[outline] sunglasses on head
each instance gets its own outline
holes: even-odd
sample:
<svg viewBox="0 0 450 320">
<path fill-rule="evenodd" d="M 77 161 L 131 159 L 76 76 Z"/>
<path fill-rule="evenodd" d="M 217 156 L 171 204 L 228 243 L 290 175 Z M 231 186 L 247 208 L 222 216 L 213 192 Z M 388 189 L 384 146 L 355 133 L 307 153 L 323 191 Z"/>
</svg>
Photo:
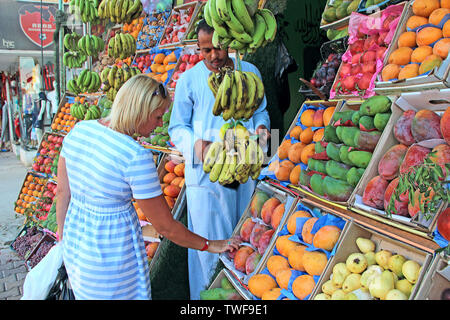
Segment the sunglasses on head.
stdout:
<svg viewBox="0 0 450 320">
<path fill-rule="evenodd" d="M 152 93 L 152 97 L 160 95 L 163 99 L 166 99 L 167 97 L 166 89 L 165 89 L 164 85 L 160 83 L 157 90 L 156 90 Z"/>
</svg>

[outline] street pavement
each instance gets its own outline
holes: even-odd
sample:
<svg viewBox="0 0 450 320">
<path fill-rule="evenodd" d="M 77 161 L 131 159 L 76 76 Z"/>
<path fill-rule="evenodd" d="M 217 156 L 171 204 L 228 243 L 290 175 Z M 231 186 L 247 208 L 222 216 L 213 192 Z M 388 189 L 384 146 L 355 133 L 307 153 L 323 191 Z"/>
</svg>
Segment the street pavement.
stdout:
<svg viewBox="0 0 450 320">
<path fill-rule="evenodd" d="M 19 300 L 23 294 L 23 283 L 27 273 L 24 260 L 10 248 L 10 244 L 15 238 L 21 229 L 25 220 L 23 216 L 16 214 L 14 210 L 14 203 L 16 200 L 28 169 L 18 158 L 13 152 L 0 152 L 0 300 Z"/>
</svg>

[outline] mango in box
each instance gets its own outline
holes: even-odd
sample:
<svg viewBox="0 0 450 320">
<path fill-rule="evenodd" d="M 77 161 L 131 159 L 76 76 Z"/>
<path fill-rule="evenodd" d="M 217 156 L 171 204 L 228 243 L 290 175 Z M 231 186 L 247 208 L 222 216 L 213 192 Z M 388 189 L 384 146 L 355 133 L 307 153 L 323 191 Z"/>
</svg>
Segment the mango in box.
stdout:
<svg viewBox="0 0 450 320">
<path fill-rule="evenodd" d="M 350 147 L 345 145 L 342 145 L 339 150 L 339 154 L 341 161 L 342 162 L 348 165 L 353 165 L 353 163 L 349 160 L 348 155 Z"/>
<path fill-rule="evenodd" d="M 347 181 L 347 173 L 350 168 L 350 167 L 342 163 L 333 160 L 329 160 L 326 164 L 326 172 L 328 176 L 344 181 Z"/>
<path fill-rule="evenodd" d="M 340 162 L 341 161 L 340 156 L 340 146 L 332 142 L 329 142 L 327 145 L 326 149 L 326 153 L 329 158 L 336 161 Z"/>
<path fill-rule="evenodd" d="M 377 130 L 382 131 L 383 131 L 387 124 L 390 118 L 391 114 L 391 112 L 386 112 L 388 113 L 377 113 L 374 118 L 374 125 Z"/>
<path fill-rule="evenodd" d="M 365 170 L 361 168 L 352 167 L 347 173 L 346 179 L 347 183 L 354 187 L 356 187 L 356 186 L 364 173 Z"/>
<path fill-rule="evenodd" d="M 360 109 L 359 111 L 361 116 L 367 115 L 368 116 L 374 116 L 378 113 L 385 113 L 389 111 L 392 103 L 390 99 L 388 97 L 384 96 L 373 96 L 368 99 L 361 104 Z"/>
<path fill-rule="evenodd" d="M 357 131 L 354 137 L 353 146 L 359 149 L 372 152 L 375 148 L 381 136 L 381 132 L 377 131 L 366 132 L 364 131 Z"/>
<path fill-rule="evenodd" d="M 354 140 L 355 140 L 355 136 L 361 131 L 358 128 L 354 127 L 338 127 L 341 132 L 341 137 L 340 137 L 343 143 L 349 146 L 353 147 L 357 147 Z"/>
<path fill-rule="evenodd" d="M 371 160 L 372 154 L 371 152 L 361 151 L 350 151 L 348 155 L 349 160 L 356 166 L 362 168 L 366 168 Z"/>
<path fill-rule="evenodd" d="M 326 142 L 330 142 L 339 143 L 341 142 L 337 134 L 337 128 L 331 125 L 327 125 L 324 130 L 324 139 Z"/>
<path fill-rule="evenodd" d="M 310 184 L 312 191 L 322 196 L 324 195 L 324 189 L 322 176 L 319 174 L 315 174 L 311 176 L 310 180 Z"/>
<path fill-rule="evenodd" d="M 329 199 L 333 201 L 341 201 L 339 202 L 347 201 L 353 191 L 353 187 L 346 182 L 333 178 L 327 175 L 323 180 L 323 185 L 324 195 Z"/>
</svg>

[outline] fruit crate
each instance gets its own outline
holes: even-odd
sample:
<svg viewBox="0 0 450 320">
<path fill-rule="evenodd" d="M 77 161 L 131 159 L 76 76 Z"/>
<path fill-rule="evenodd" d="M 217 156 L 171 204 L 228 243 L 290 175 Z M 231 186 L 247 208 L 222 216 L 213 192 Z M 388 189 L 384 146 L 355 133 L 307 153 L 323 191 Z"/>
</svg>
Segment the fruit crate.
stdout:
<svg viewBox="0 0 450 320">
<path fill-rule="evenodd" d="M 227 289 L 229 285 L 236 291 L 230 299 L 225 299 L 221 297 L 217 299 L 215 298 L 219 295 L 214 294 L 214 296 L 201 299 L 204 294 L 200 293 L 200 300 L 251 300 L 251 295 L 246 288 L 242 286 L 238 279 L 228 270 L 224 268 L 219 271 L 216 277 L 209 286 L 208 291 L 213 291 L 218 288 Z M 224 280 L 225 278 L 228 286 L 226 288 L 221 284 Z"/>
<path fill-rule="evenodd" d="M 164 31 L 165 26 L 170 15 L 170 9 L 165 11 L 156 11 L 152 12 L 145 16 L 144 21 L 143 27 L 139 33 L 136 43 L 137 52 L 140 52 L 142 50 L 149 50 L 157 45 Z"/>
<path fill-rule="evenodd" d="M 348 228 L 344 233 L 341 241 L 336 250 L 332 263 L 328 264 L 312 294 L 313 301 L 322 291 L 323 286 L 330 278 L 333 272 L 333 269 L 337 263 L 346 263 L 349 256 L 354 253 L 362 253 L 356 243 L 357 238 L 362 238 L 371 240 L 375 245 L 374 252 L 376 253 L 382 250 L 388 251 L 393 255 L 397 254 L 402 256 L 407 260 L 413 260 L 421 266 L 418 272 L 418 276 L 416 280 L 416 285 L 412 289 L 409 300 L 413 300 L 418 291 L 418 287 L 423 283 L 424 275 L 429 266 L 433 256 L 431 253 L 421 250 L 413 245 L 387 236 L 377 231 L 365 227 L 351 220 Z M 340 291 L 341 295 L 335 294 L 335 298 L 345 298 Z M 368 246 L 364 246 L 363 250 L 367 251 Z M 388 266 L 385 267 L 384 269 L 388 270 Z M 371 259 L 374 259 L 373 254 Z M 363 270 L 360 274 L 364 272 Z"/>
<path fill-rule="evenodd" d="M 40 241 L 44 235 L 44 234 L 41 228 L 37 226 L 33 226 L 31 222 L 27 222 L 19 232 L 15 239 L 11 242 L 10 247 L 13 251 L 17 253 L 22 259 L 26 260 L 30 255 L 35 247 Z M 33 239 L 32 243 L 28 243 L 28 245 L 22 248 L 16 247 L 19 245 L 20 239 L 27 235 L 28 233 L 30 237 L 29 240 Z"/>
<path fill-rule="evenodd" d="M 57 185 L 56 181 L 52 179 L 48 179 L 43 190 L 42 195 L 36 202 L 36 209 L 33 213 L 33 218 L 40 224 L 47 219 L 48 214 L 50 211 L 56 197 L 56 191 Z"/>
<path fill-rule="evenodd" d="M 393 147 L 401 144 L 396 138 L 394 132 L 394 127 L 406 110 L 412 110 L 417 111 L 428 108 L 434 111 L 439 115 L 448 107 L 448 103 L 440 104 L 429 103 L 430 99 L 437 100 L 448 98 L 448 92 L 441 93 L 437 90 L 426 95 L 423 93 L 404 93 L 400 97 L 394 96 L 390 97 L 393 102 L 391 106 L 391 117 L 387 125 L 384 130 L 386 134 L 383 133 L 373 154 L 371 161 L 349 200 L 349 206 L 351 210 L 389 224 L 393 224 L 396 226 L 409 231 L 419 231 L 423 233 L 430 234 L 435 227 L 438 215 L 447 206 L 444 200 L 438 211 L 432 218 L 428 220 L 419 213 L 412 217 L 406 212 L 406 216 L 401 216 L 393 213 L 390 218 L 383 209 L 377 209 L 369 206 L 363 203 L 363 196 L 369 182 L 374 178 L 379 175 L 379 164 L 385 154 Z M 431 149 L 440 144 L 446 143 L 444 140 L 435 139 L 418 143 L 416 142 L 412 145 L 419 145 Z"/>
<path fill-rule="evenodd" d="M 324 30 L 331 29 L 339 29 L 348 25 L 349 23 L 351 13 L 342 18 L 329 23 L 326 22 L 322 16 L 320 28 Z M 332 9 L 332 4 L 339 1 L 335 0 L 328 0 L 324 10 L 324 13 L 328 10 Z M 360 5 L 361 1 L 357 0 L 354 1 L 359 3 L 357 7 L 356 7 L 354 11 L 356 11 Z"/>
<path fill-rule="evenodd" d="M 435 255 L 432 262 L 425 275 L 423 281 L 419 285 L 415 298 L 415 300 L 448 300 L 448 294 L 450 277 L 449 272 L 449 258 L 444 253 L 440 253 Z"/>
<path fill-rule="evenodd" d="M 62 142 L 65 136 L 64 135 L 50 132 L 46 132 L 43 137 L 39 146 L 35 157 L 34 158 L 32 166 L 31 171 L 43 176 L 50 179 L 53 175 L 51 168 L 53 161 L 59 154 L 62 147 Z"/>
<path fill-rule="evenodd" d="M 287 218 L 281 230 L 277 233 L 276 240 L 270 247 L 270 253 L 266 255 L 262 263 L 255 274 L 263 274 L 271 276 L 282 290 L 277 300 L 287 298 L 291 300 L 310 300 L 311 294 L 316 287 L 328 265 L 333 263 L 335 251 L 340 245 L 344 235 L 350 224 L 350 220 L 336 216 L 326 211 L 322 211 L 309 203 L 303 202 L 301 198 L 294 209 Z M 312 276 L 316 284 L 309 294 L 304 297 L 299 297 L 295 295 L 292 289 L 292 283 L 300 275 L 307 275 Z M 298 246 L 302 247 L 303 252 L 315 252 L 310 256 L 317 261 L 321 261 L 322 265 L 305 265 L 300 261 L 296 261 L 292 255 L 289 262 L 289 254 L 292 249 Z M 276 256 L 278 259 L 283 261 L 280 257 L 286 259 L 288 270 L 292 271 L 287 280 L 284 276 L 276 277 L 271 271 L 276 274 L 273 268 L 273 263 L 271 257 Z M 318 237 L 323 236 L 327 232 L 335 232 L 332 236 L 321 238 L 325 241 L 320 242 L 313 240 L 316 234 L 325 227 Z M 256 300 L 260 298 L 252 294 L 252 299 Z M 315 248 L 314 243 L 319 246 Z M 270 261 L 270 267 L 267 265 Z"/>
<path fill-rule="evenodd" d="M 385 9 L 386 7 L 390 5 L 394 5 L 400 3 L 405 1 L 403 0 L 385 0 L 377 1 L 380 3 L 365 7 L 368 2 L 368 0 L 362 0 L 358 8 L 357 12 L 365 14 L 371 14 L 377 11 Z"/>
<path fill-rule="evenodd" d="M 26 259 L 25 262 L 28 271 L 29 271 L 41 261 L 48 252 L 56 243 L 57 242 L 55 237 L 50 234 L 44 231 L 44 235 L 34 248 Z"/>
<path fill-rule="evenodd" d="M 395 79 L 384 81 L 381 77 L 381 73 L 379 74 L 375 83 L 375 92 L 378 94 L 384 94 L 399 95 L 403 92 L 411 92 L 428 90 L 433 89 L 447 89 L 446 78 L 450 76 L 450 55 L 445 59 L 444 59 L 441 65 L 426 73 L 415 77 L 401 80 Z M 406 4 L 400 21 L 396 30 L 390 46 L 384 58 L 383 67 L 385 67 L 388 63 L 390 55 L 398 48 L 398 41 L 400 36 L 406 31 L 410 31 L 407 27 L 407 22 L 410 17 L 414 15 L 412 7 L 414 1 L 411 1 Z M 412 31 L 416 31 L 422 27 L 418 27 Z M 434 26 L 429 24 L 428 24 L 424 26 Z"/>
<path fill-rule="evenodd" d="M 194 66 L 202 60 L 199 49 L 197 47 L 189 46 L 185 46 L 179 55 L 179 58 L 175 67 L 167 83 L 167 87 L 169 91 L 175 90 L 177 81 L 182 73 Z"/>
<path fill-rule="evenodd" d="M 275 240 L 275 236 L 282 227 L 287 217 L 295 207 L 298 200 L 294 194 L 286 190 L 283 190 L 264 181 L 260 181 L 257 185 L 249 203 L 247 207 L 243 213 L 234 230 L 231 236 L 239 236 L 243 237 L 243 242 L 239 248 L 246 247 L 251 248 L 252 252 L 258 252 L 260 255 L 260 261 L 255 263 L 253 271 L 249 270 L 240 271 L 236 267 L 234 261 L 234 255 L 230 256 L 229 253 L 222 253 L 218 256 L 224 264 L 226 268 L 232 272 L 240 282 L 246 285 L 250 276 L 258 269 L 269 250 L 268 250 Z M 274 221 L 272 226 L 271 217 L 266 217 L 264 221 L 261 216 L 262 204 L 259 204 L 260 208 L 256 208 L 256 217 L 252 215 L 252 205 L 258 206 L 258 192 L 266 193 L 265 202 L 271 198 L 275 198 L 279 201 L 271 200 L 274 204 L 284 204 L 284 211 L 281 216 L 277 215 L 279 221 L 277 226 Z M 258 236 L 262 238 L 264 233 L 266 242 L 260 244 L 258 240 Z M 272 214 L 274 210 L 277 208 L 272 208 Z M 255 234 L 251 237 L 249 236 Z"/>
<path fill-rule="evenodd" d="M 183 40 L 183 44 L 188 45 L 197 45 L 196 28 L 199 22 L 203 19 L 203 12 L 206 1 L 199 1 L 199 2 L 196 8 L 197 13 L 192 17 L 196 17 L 193 19 L 193 23 L 191 23 L 189 27 L 186 31 L 186 35 Z M 193 33 L 195 33 L 195 37 L 191 39 L 187 39 L 188 36 Z"/>
<path fill-rule="evenodd" d="M 25 175 L 24 180 L 17 198 L 14 204 L 16 213 L 31 216 L 34 211 L 36 203 L 40 198 L 43 191 L 48 180 L 47 178 L 42 176 L 41 174 L 30 171 Z M 28 188 L 33 184 L 33 188 Z"/>
<path fill-rule="evenodd" d="M 57 134 L 66 135 L 73 127 L 79 120 L 73 117 L 70 113 L 70 107 L 74 102 L 75 97 L 71 96 L 66 92 L 61 99 L 58 109 L 52 121 L 51 128 L 52 132 Z"/>
<path fill-rule="evenodd" d="M 196 1 L 194 2 L 186 3 L 175 7 L 172 9 L 171 14 L 167 21 L 165 26 L 164 31 L 158 43 L 158 48 L 171 48 L 182 45 L 185 37 L 187 35 L 187 31 L 191 26 L 194 22 L 196 16 L 197 16 L 199 9 L 199 5 L 201 5 L 201 1 Z M 174 28 L 170 26 L 175 16 L 179 16 L 180 14 L 184 14 L 185 10 L 192 10 L 189 22 L 183 24 L 183 28 L 185 28 L 185 30 L 178 39 L 178 41 L 165 43 L 165 39 L 168 34 L 172 32 L 171 28 Z"/>
</svg>

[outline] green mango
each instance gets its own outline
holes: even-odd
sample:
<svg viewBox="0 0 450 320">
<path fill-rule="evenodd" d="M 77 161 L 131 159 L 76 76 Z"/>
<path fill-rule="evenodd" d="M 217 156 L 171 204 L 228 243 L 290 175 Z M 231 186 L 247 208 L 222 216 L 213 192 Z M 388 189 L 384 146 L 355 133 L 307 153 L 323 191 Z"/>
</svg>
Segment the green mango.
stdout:
<svg viewBox="0 0 450 320">
<path fill-rule="evenodd" d="M 342 129 L 345 127 L 341 126 L 337 126 L 339 127 L 336 127 L 336 134 L 338 138 L 339 142 L 342 142 Z"/>
<path fill-rule="evenodd" d="M 391 112 L 386 112 L 388 113 L 377 113 L 374 118 L 374 125 L 377 130 L 382 131 L 383 131 L 387 124 L 390 118 L 391 114 Z"/>
<path fill-rule="evenodd" d="M 356 186 L 361 178 L 365 170 L 361 168 L 353 167 L 347 172 L 347 178 L 346 176 L 347 183 L 354 187 L 356 187 Z"/>
<path fill-rule="evenodd" d="M 341 136 L 342 138 L 342 142 L 347 145 L 352 147 L 356 147 L 355 142 L 354 144 L 355 136 L 360 130 L 358 128 L 354 127 L 343 127 Z"/>
<path fill-rule="evenodd" d="M 350 120 L 351 122 L 353 115 L 356 111 L 352 110 L 347 110 L 345 111 L 334 112 L 332 120 L 336 122 L 338 122 L 339 120 L 340 123 L 336 125 L 341 125 Z"/>
<path fill-rule="evenodd" d="M 315 153 L 317 154 L 322 152 L 326 150 L 326 146 L 325 148 L 320 142 L 316 142 L 315 145 Z"/>
<path fill-rule="evenodd" d="M 341 146 L 331 142 L 327 144 L 326 150 L 327 156 L 331 159 L 339 162 L 341 161 L 339 153 L 340 147 Z"/>
<path fill-rule="evenodd" d="M 333 178 L 327 175 L 323 180 L 323 186 L 324 196 L 333 201 L 346 202 L 352 193 L 354 188 L 345 181 Z"/>
<path fill-rule="evenodd" d="M 360 118 L 359 125 L 360 130 L 365 131 L 371 131 L 369 130 L 375 129 L 374 122 L 374 118 L 371 116 L 363 116 Z"/>
<path fill-rule="evenodd" d="M 359 126 L 360 116 L 360 115 L 359 111 L 355 111 L 357 112 L 354 112 L 351 120 L 352 122 L 355 126 Z"/>
<path fill-rule="evenodd" d="M 359 112 L 360 112 L 361 116 L 367 115 L 368 116 L 374 116 L 378 113 L 385 113 L 390 111 L 390 108 L 392 103 L 390 99 L 386 96 L 377 95 L 371 97 L 365 101 L 361 104 Z"/>
<path fill-rule="evenodd" d="M 367 8 L 373 5 L 374 5 L 374 0 L 367 0 L 365 6 L 365 8 Z"/>
<path fill-rule="evenodd" d="M 331 23 L 337 20 L 336 12 L 336 8 L 332 7 L 330 7 L 330 8 L 324 11 L 322 15 L 323 21 L 324 19 L 327 23 Z"/>
<path fill-rule="evenodd" d="M 320 172 L 326 174 L 326 162 L 328 161 L 313 159 L 314 158 L 309 158 L 308 161 L 308 169 L 312 171 L 315 171 Z"/>
<path fill-rule="evenodd" d="M 329 0 L 328 3 L 328 5 L 336 8 L 340 6 L 344 1 L 345 0 L 333 0 L 335 1 Z"/>
<path fill-rule="evenodd" d="M 326 33 L 327 34 L 327 38 L 331 41 L 334 40 L 338 33 L 338 31 L 334 29 L 330 29 L 332 28 L 328 29 Z"/>
<path fill-rule="evenodd" d="M 343 181 L 347 181 L 347 172 L 349 171 L 350 167 L 342 163 L 332 160 L 328 160 L 326 166 L 326 171 L 327 175 L 333 178 L 338 179 Z"/>
<path fill-rule="evenodd" d="M 377 131 L 365 132 L 367 131 L 360 131 L 355 134 L 354 139 L 354 147 L 355 147 L 362 150 L 369 151 L 373 151 L 376 147 L 381 136 L 381 132 Z"/>
<path fill-rule="evenodd" d="M 324 129 L 324 139 L 326 142 L 330 142 L 339 143 L 341 142 L 337 135 L 336 129 L 337 128 L 331 125 L 327 125 Z"/>
<path fill-rule="evenodd" d="M 372 157 L 372 153 L 371 152 L 363 151 L 350 151 L 348 155 L 349 160 L 356 166 L 360 168 L 366 168 L 368 165 Z"/>
<path fill-rule="evenodd" d="M 323 180 L 321 175 L 319 174 L 313 174 L 310 179 L 310 183 L 312 191 L 319 195 L 323 196 L 324 195 L 323 184 Z"/>
<path fill-rule="evenodd" d="M 347 9 L 350 4 L 350 2 L 343 2 L 336 10 L 336 16 L 338 20 L 339 20 L 348 16 Z"/>
<path fill-rule="evenodd" d="M 345 164 L 353 166 L 353 163 L 348 159 L 348 155 L 349 151 L 347 150 L 351 147 L 345 145 L 341 145 L 339 153 L 341 161 L 342 162 Z"/>
<path fill-rule="evenodd" d="M 349 15 L 353 12 L 357 11 L 358 8 L 361 1 L 362 0 L 355 0 L 350 3 L 350 4 L 347 8 L 347 15 Z"/>
<path fill-rule="evenodd" d="M 222 300 L 222 294 L 224 289 L 220 288 L 214 288 L 212 289 L 204 290 L 200 292 L 200 300 Z"/>
<path fill-rule="evenodd" d="M 301 170 L 300 176 L 299 179 L 299 184 L 302 185 L 309 187 L 310 187 L 310 179 L 311 177 L 307 174 L 311 171 L 308 169 L 304 170 Z"/>
<path fill-rule="evenodd" d="M 226 289 L 234 289 L 233 285 L 231 283 L 226 276 L 221 279 L 221 288 Z"/>
<path fill-rule="evenodd" d="M 158 141 L 164 136 L 160 134 L 158 134 L 154 136 L 151 140 L 151 144 L 154 145 L 158 145 Z"/>
</svg>

